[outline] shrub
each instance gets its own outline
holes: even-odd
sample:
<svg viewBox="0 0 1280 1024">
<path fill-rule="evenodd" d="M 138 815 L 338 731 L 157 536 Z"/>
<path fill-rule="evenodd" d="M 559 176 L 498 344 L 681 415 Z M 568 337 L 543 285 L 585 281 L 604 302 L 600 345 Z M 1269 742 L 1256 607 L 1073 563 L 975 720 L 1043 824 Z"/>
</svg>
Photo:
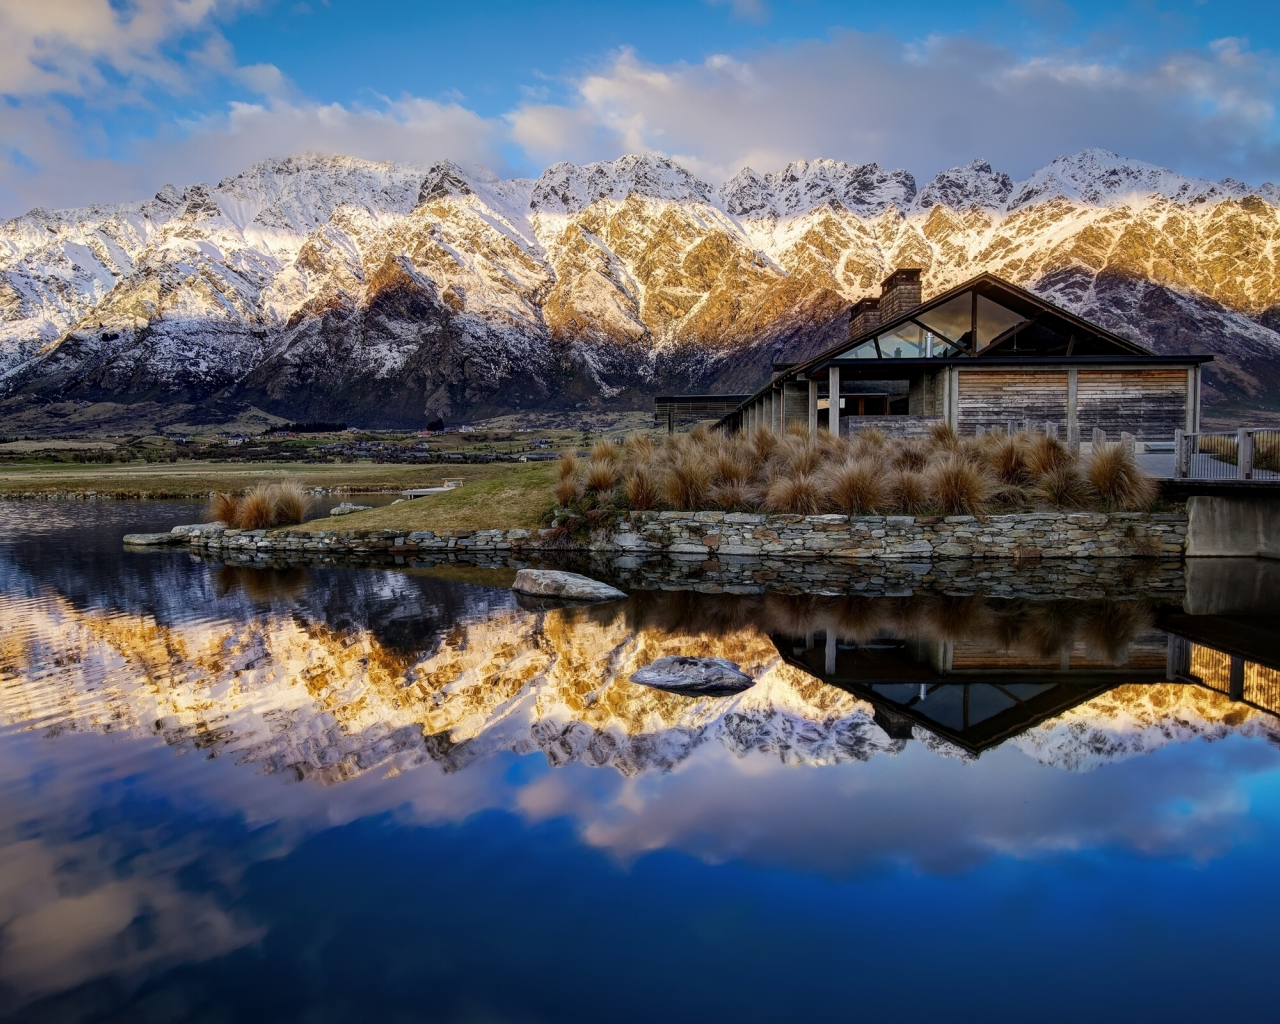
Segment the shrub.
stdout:
<svg viewBox="0 0 1280 1024">
<path fill-rule="evenodd" d="M 997 435 L 998 439 L 985 448 L 983 460 L 998 481 L 1006 484 L 1017 485 L 1028 482 L 1031 478 L 1032 474 L 1026 455 L 1024 438 L 1014 435 L 1006 435 L 1002 437 Z"/>
<path fill-rule="evenodd" d="M 758 462 L 763 463 L 771 457 L 778 444 L 778 437 L 764 425 L 758 425 L 755 430 L 750 440 L 750 445 Z"/>
<path fill-rule="evenodd" d="M 828 468 L 820 478 L 828 507 L 850 515 L 874 514 L 884 510 L 887 500 L 883 469 L 878 461 L 863 459 L 846 462 L 838 466 Z"/>
<path fill-rule="evenodd" d="M 554 492 L 557 503 L 561 506 L 568 506 L 579 500 L 583 493 L 580 483 L 575 476 L 563 478 L 555 485 Z"/>
<path fill-rule="evenodd" d="M 707 493 L 711 483 L 712 471 L 708 461 L 694 453 L 678 457 L 663 476 L 661 492 L 666 502 L 677 510 L 696 511 L 705 507 Z"/>
<path fill-rule="evenodd" d="M 229 527 L 234 527 L 238 520 L 239 500 L 236 496 L 223 492 L 218 492 L 212 497 L 208 510 L 207 517 L 210 522 L 220 522 Z"/>
<path fill-rule="evenodd" d="M 755 475 L 755 468 L 751 465 L 745 452 L 731 450 L 727 448 L 716 454 L 714 461 L 714 478 L 718 484 L 739 484 L 744 485 L 751 481 Z"/>
<path fill-rule="evenodd" d="M 1079 508 L 1086 504 L 1091 494 L 1089 485 L 1073 464 L 1069 462 L 1049 469 L 1041 475 L 1036 485 L 1036 492 L 1051 505 L 1069 508 Z"/>
<path fill-rule="evenodd" d="M 618 477 L 618 468 L 614 462 L 593 457 L 586 467 L 585 481 L 587 489 L 596 492 L 603 492 L 610 491 L 615 487 Z"/>
<path fill-rule="evenodd" d="M 770 485 L 764 499 L 763 505 L 764 511 L 807 515 L 817 514 L 822 508 L 822 493 L 814 477 L 802 474 L 794 476 L 780 476 Z"/>
<path fill-rule="evenodd" d="M 977 467 L 958 457 L 953 456 L 933 465 L 928 472 L 927 481 L 931 500 L 945 515 L 966 515 L 980 512 L 990 492 L 988 481 Z"/>
<path fill-rule="evenodd" d="M 758 510 L 762 499 L 759 491 L 742 481 L 727 481 L 713 485 L 709 490 L 707 499 L 711 506 L 723 511 L 742 512 L 752 512 Z"/>
<path fill-rule="evenodd" d="M 655 450 L 653 442 L 649 435 L 637 432 L 627 439 L 625 449 L 626 454 L 642 462 L 646 462 L 652 459 Z"/>
<path fill-rule="evenodd" d="M 624 493 L 630 506 L 637 510 L 651 510 L 658 504 L 659 494 L 656 476 L 651 466 L 646 463 L 639 463 L 633 467 L 627 475 L 624 482 Z"/>
<path fill-rule="evenodd" d="M 248 491 L 239 504 L 236 527 L 243 530 L 263 529 L 272 525 L 274 514 L 274 496 L 270 487 L 263 485 L 257 485 Z"/>
<path fill-rule="evenodd" d="M 783 439 L 776 448 L 773 457 L 780 465 L 783 472 L 792 475 L 811 475 L 822 465 L 823 455 L 821 448 L 806 437 L 794 437 L 790 436 Z"/>
<path fill-rule="evenodd" d="M 575 453 L 569 452 L 562 456 L 559 461 L 558 472 L 559 480 L 564 481 L 574 478 L 578 475 L 579 469 L 579 461 Z"/>
<path fill-rule="evenodd" d="M 303 522 L 312 502 L 300 484 L 292 480 L 271 485 L 270 490 L 272 502 L 272 525 L 294 525 Z"/>
<path fill-rule="evenodd" d="M 855 457 L 865 457 L 874 455 L 883 454 L 888 446 L 888 440 L 885 434 L 877 427 L 863 427 L 856 432 L 851 441 L 852 450 Z"/>
<path fill-rule="evenodd" d="M 957 451 L 960 446 L 960 440 L 954 428 L 950 424 L 940 421 L 931 425 L 929 431 L 928 446 L 935 450 L 946 451 Z"/>
<path fill-rule="evenodd" d="M 1095 449 L 1090 455 L 1086 468 L 1086 475 L 1093 488 L 1108 506 L 1115 509 L 1133 511 L 1144 510 L 1154 503 L 1157 494 L 1156 485 L 1141 469 L 1132 455 L 1121 444 L 1104 444 Z"/>
<path fill-rule="evenodd" d="M 1025 459 L 1033 476 L 1040 477 L 1055 469 L 1072 464 L 1074 460 L 1071 453 L 1057 438 L 1044 435 L 1036 435 L 1027 442 Z"/>
<path fill-rule="evenodd" d="M 888 476 L 886 501 L 889 507 L 902 514 L 915 515 L 926 511 L 929 503 L 929 492 L 925 476 L 921 473 L 910 470 L 900 470 Z"/>
<path fill-rule="evenodd" d="M 622 451 L 611 439 L 603 438 L 595 443 L 591 451 L 591 458 L 594 463 L 602 462 L 612 464 L 619 462 L 622 457 Z"/>
<path fill-rule="evenodd" d="M 909 441 L 899 445 L 894 451 L 890 460 L 892 465 L 897 469 L 918 472 L 923 471 L 929 462 L 928 454 L 918 442 Z"/>
</svg>

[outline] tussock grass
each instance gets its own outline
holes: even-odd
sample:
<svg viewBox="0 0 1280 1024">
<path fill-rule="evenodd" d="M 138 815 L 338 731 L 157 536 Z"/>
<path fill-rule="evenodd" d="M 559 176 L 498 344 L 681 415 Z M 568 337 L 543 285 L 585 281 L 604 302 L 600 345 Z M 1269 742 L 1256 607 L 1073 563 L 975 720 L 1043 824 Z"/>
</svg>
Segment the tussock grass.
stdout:
<svg viewBox="0 0 1280 1024">
<path fill-rule="evenodd" d="M 217 492 L 210 502 L 207 519 L 212 522 L 220 522 L 230 528 L 250 530 L 283 525 L 295 525 L 304 521 L 311 505 L 311 499 L 298 481 L 284 481 L 270 484 L 257 484 L 241 497 L 225 492 Z"/>
<path fill-rule="evenodd" d="M 305 520 L 311 504 L 311 499 L 298 482 L 288 481 L 271 485 L 268 489 L 272 499 L 272 525 L 297 525 Z"/>
<path fill-rule="evenodd" d="M 1085 473 L 1094 490 L 1109 508 L 1130 511 L 1146 510 L 1154 503 L 1157 493 L 1155 484 L 1138 466 L 1133 456 L 1121 444 L 1107 444 L 1098 447 L 1091 454 L 1086 464 Z"/>
<path fill-rule="evenodd" d="M 240 501 L 236 517 L 236 527 L 245 530 L 263 529 L 272 525 L 274 514 L 274 497 L 269 487 L 264 485 L 259 485 L 250 489 Z"/>
<path fill-rule="evenodd" d="M 961 438 L 946 425 L 935 425 L 926 439 L 889 438 L 873 427 L 844 439 L 822 430 L 816 438 L 799 431 L 780 436 L 761 426 L 749 435 L 725 435 L 700 428 L 686 435 L 669 435 L 659 443 L 639 434 L 620 444 L 599 442 L 587 463 L 570 455 L 560 461 L 554 492 L 558 505 L 586 512 L 598 508 L 751 511 L 803 514 L 976 514 L 986 511 L 1043 508 L 1139 509 L 1149 507 L 1156 494 L 1155 485 L 1119 445 L 1102 448 L 1084 464 L 1056 438 L 1024 432 Z"/>
<path fill-rule="evenodd" d="M 217 492 L 210 501 L 207 518 L 209 522 L 220 522 L 227 526 L 233 526 L 237 518 L 239 506 L 239 500 L 235 495 L 225 492 Z"/>
</svg>

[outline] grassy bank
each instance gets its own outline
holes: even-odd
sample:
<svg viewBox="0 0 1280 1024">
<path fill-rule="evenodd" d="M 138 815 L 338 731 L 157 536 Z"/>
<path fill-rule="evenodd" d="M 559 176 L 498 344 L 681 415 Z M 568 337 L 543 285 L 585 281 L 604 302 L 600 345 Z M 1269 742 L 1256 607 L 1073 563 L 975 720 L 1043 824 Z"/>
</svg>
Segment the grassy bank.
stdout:
<svg viewBox="0 0 1280 1024">
<path fill-rule="evenodd" d="M 396 530 L 400 531 L 532 527 L 539 525 L 554 503 L 551 488 L 557 476 L 557 465 L 554 461 L 483 466 L 449 467 L 448 477 L 466 481 L 460 489 L 340 517 L 322 515 L 292 530 Z"/>
</svg>

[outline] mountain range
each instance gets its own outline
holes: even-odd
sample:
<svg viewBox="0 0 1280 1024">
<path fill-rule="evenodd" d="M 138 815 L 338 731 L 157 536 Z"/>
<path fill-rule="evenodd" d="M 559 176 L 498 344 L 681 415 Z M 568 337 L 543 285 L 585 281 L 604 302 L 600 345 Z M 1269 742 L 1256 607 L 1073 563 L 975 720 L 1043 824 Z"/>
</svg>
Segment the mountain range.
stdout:
<svg viewBox="0 0 1280 1024">
<path fill-rule="evenodd" d="M 1280 412 L 1280 186 L 1197 179 L 1096 149 L 1058 158 L 1021 182 L 981 161 L 940 172 L 921 188 L 909 172 L 827 160 L 800 160 L 773 174 L 744 169 L 717 189 L 666 157 L 643 155 L 584 165 L 556 163 L 535 179 L 500 179 L 484 169 L 443 162 L 425 167 L 310 154 L 263 162 L 216 185 L 167 186 L 147 201 L 60 211 L 35 210 L 0 225 L 0 425 L 53 432 L 145 423 L 229 421 L 250 408 L 290 419 L 342 420 L 368 427 L 421 426 L 437 418 L 455 422 L 522 410 L 644 410 L 655 393 L 740 392 L 761 384 L 773 362 L 804 358 L 845 336 L 848 308 L 898 266 L 922 267 L 926 297 L 988 270 L 1161 352 L 1210 352 L 1205 400 L 1209 420 Z"/>
</svg>

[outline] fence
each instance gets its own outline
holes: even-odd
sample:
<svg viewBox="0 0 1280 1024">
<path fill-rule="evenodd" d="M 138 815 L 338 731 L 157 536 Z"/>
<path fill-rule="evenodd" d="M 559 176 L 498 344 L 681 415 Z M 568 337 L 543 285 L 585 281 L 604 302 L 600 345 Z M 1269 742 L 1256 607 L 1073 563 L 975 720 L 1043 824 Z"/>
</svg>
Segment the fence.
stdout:
<svg viewBox="0 0 1280 1024">
<path fill-rule="evenodd" d="M 1175 458 L 1174 475 L 1175 479 L 1226 480 L 1280 480 L 1280 428 L 1240 428 L 1234 431 L 1198 432 L 1175 431 Z"/>
</svg>

